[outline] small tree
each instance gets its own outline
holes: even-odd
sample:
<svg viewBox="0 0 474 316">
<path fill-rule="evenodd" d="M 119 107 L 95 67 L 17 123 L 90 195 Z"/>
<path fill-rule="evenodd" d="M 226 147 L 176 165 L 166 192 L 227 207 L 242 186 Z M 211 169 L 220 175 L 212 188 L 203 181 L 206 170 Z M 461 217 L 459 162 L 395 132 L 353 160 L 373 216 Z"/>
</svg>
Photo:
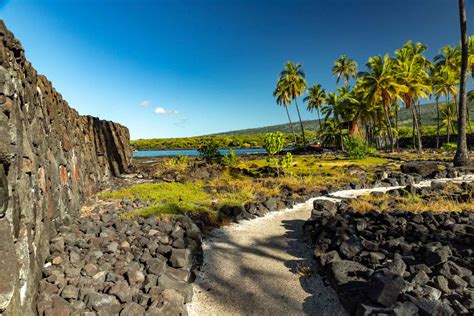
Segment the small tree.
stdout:
<svg viewBox="0 0 474 316">
<path fill-rule="evenodd" d="M 220 163 L 222 158 L 222 156 L 218 150 L 219 148 L 218 144 L 215 141 L 211 140 L 209 142 L 199 148 L 198 151 L 200 155 L 200 158 L 207 162 L 208 163 Z"/>
<path fill-rule="evenodd" d="M 225 154 L 223 157 L 223 161 L 225 165 L 231 167 L 235 167 L 239 162 L 239 158 L 233 149 L 229 149 L 229 154 Z"/>
<path fill-rule="evenodd" d="M 272 157 L 282 151 L 284 143 L 284 138 L 282 133 L 280 132 L 277 132 L 273 133 L 268 133 L 265 135 L 264 142 L 264 147 L 268 155 Z"/>
<path fill-rule="evenodd" d="M 264 147 L 268 155 L 269 156 L 267 160 L 269 164 L 276 165 L 276 161 L 274 157 L 276 155 L 281 152 L 283 148 L 284 140 L 283 134 L 279 132 L 274 132 L 276 133 L 267 133 L 264 138 Z"/>
</svg>

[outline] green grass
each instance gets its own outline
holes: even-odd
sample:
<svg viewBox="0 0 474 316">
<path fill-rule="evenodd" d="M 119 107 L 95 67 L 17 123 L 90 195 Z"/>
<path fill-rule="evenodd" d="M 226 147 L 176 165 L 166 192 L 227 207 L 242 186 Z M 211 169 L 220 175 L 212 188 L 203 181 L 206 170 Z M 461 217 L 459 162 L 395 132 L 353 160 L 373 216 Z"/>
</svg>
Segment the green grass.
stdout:
<svg viewBox="0 0 474 316">
<path fill-rule="evenodd" d="M 244 205 L 248 202 L 279 195 L 283 188 L 290 189 L 295 198 L 315 190 L 325 188 L 329 185 L 335 186 L 351 182 L 357 182 L 361 180 L 349 172 L 350 167 L 355 165 L 367 171 L 370 176 L 371 166 L 389 163 L 388 159 L 372 157 L 361 160 L 352 160 L 331 156 L 324 158 L 320 158 L 312 156 L 294 156 L 295 165 L 287 170 L 286 174 L 279 177 L 273 177 L 257 179 L 240 175 L 233 175 L 229 171 L 225 171 L 217 178 L 207 181 L 171 182 L 150 183 L 135 185 L 112 192 L 103 192 L 98 195 L 103 198 L 120 199 L 127 198 L 131 200 L 137 199 L 151 202 L 150 206 L 136 210 L 126 216 L 132 217 L 136 215 L 147 216 L 156 216 L 182 214 L 190 212 L 195 213 L 207 213 L 214 217 L 223 205 Z M 240 168 L 257 169 L 254 165 L 258 168 L 267 164 L 266 159 L 253 159 L 238 164 Z M 175 168 L 164 163 L 164 167 Z"/>
<path fill-rule="evenodd" d="M 211 213 L 218 209 L 221 205 L 241 205 L 254 198 L 251 191 L 243 189 L 241 190 L 232 190 L 228 192 L 211 194 L 207 193 L 204 187 L 204 182 L 200 181 L 182 183 L 176 182 L 166 183 L 168 182 L 140 184 L 121 189 L 117 191 L 100 193 L 99 196 L 103 198 L 121 199 L 126 198 L 133 200 L 136 199 L 152 202 L 150 206 L 135 211 L 134 215 L 148 216 L 157 215 L 164 215 L 183 214 L 189 212 L 204 212 Z"/>
</svg>

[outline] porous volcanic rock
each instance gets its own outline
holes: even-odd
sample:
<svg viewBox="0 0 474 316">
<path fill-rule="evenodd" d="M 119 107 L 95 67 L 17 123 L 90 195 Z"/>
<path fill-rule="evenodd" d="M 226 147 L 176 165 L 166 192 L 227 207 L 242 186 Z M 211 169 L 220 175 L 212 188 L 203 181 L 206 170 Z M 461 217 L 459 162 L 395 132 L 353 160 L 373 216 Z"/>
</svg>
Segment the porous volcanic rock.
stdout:
<svg viewBox="0 0 474 316">
<path fill-rule="evenodd" d="M 49 238 L 55 235 L 55 229 L 78 214 L 79 207 L 88 197 L 106 185 L 112 177 L 128 171 L 131 159 L 128 128 L 118 124 L 89 116 L 82 116 L 70 106 L 53 87 L 46 77 L 39 75 L 26 58 L 21 45 L 0 19 L 0 226 L 2 245 L 0 249 L 0 258 L 8 258 L 9 269 L 0 269 L 0 284 L 9 279 L 8 285 L 0 285 L 0 313 L 12 315 L 28 315 L 33 313 L 35 294 L 37 290 L 41 266 L 47 255 Z M 57 311 L 65 312 L 62 297 L 54 301 Z"/>
<path fill-rule="evenodd" d="M 74 219 L 71 224 L 59 227 L 59 233 L 50 243 L 50 253 L 42 270 L 42 277 L 36 303 L 36 311 L 38 315 L 61 315 L 73 312 L 78 315 L 187 315 L 185 304 L 192 299 L 192 282 L 194 278 L 193 266 L 199 264 L 198 258 L 202 257 L 201 233 L 198 227 L 186 216 L 175 216 L 167 222 L 159 221 L 155 218 L 137 217 L 131 220 L 120 214 L 129 202 L 123 201 L 122 206 L 104 205 L 96 207 L 91 216 Z"/>
<path fill-rule="evenodd" d="M 472 246 L 474 242 L 474 211 L 450 212 L 434 212 L 412 213 L 400 211 L 395 203 L 389 203 L 389 209 L 382 211 L 368 211 L 363 213 L 352 210 L 349 200 L 331 206 L 326 206 L 322 211 L 319 203 L 315 204 L 319 210 L 312 213 L 312 218 L 306 222 L 304 228 L 314 243 L 314 255 L 318 268 L 337 292 L 342 303 L 351 314 L 362 315 L 382 314 L 397 315 L 437 315 L 474 314 L 474 259 Z M 456 187 L 452 184 L 450 196 L 452 201 L 472 202 L 474 198 L 474 183 L 462 183 Z M 415 188 L 414 194 L 428 203 L 435 196 L 443 193 L 446 187 L 433 183 L 431 187 L 423 188 Z M 392 196 L 407 194 L 408 188 L 386 193 Z"/>
</svg>

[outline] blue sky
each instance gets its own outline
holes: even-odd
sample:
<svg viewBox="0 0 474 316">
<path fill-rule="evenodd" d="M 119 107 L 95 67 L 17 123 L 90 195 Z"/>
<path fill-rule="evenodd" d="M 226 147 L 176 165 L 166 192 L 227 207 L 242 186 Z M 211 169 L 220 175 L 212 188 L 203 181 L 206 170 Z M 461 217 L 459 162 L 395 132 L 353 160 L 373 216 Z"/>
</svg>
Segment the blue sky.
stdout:
<svg viewBox="0 0 474 316">
<path fill-rule="evenodd" d="M 279 72 L 286 61 L 291 60 L 302 63 L 309 83 L 319 82 L 330 91 L 336 87 L 331 71 L 334 60 L 342 54 L 346 54 L 363 66 L 370 56 L 394 51 L 409 40 L 420 41 L 429 47 L 428 56 L 433 56 L 441 46 L 459 43 L 459 29 L 457 0 L 338 0 L 283 1 L 179 0 L 170 1 L 150 0 L 68 0 L 0 0 L 0 17 L 23 44 L 27 57 L 39 72 L 47 76 L 69 104 L 80 112 L 119 122 L 130 128 L 132 138 L 169 137 L 192 136 L 231 130 L 277 124 L 286 122 L 285 110 L 276 106 L 272 93 Z M 474 34 L 474 0 L 466 0 L 469 32 Z M 316 115 L 304 112 L 303 119 L 312 119 Z M 292 117 L 296 120 L 296 110 L 292 107 Z"/>
</svg>

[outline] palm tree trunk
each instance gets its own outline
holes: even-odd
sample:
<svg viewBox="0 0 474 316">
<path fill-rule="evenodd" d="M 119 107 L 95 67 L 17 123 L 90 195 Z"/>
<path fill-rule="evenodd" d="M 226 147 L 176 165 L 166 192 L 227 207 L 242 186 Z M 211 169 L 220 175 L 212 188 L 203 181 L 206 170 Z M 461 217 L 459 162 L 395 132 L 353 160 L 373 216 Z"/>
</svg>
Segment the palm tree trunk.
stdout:
<svg viewBox="0 0 474 316">
<path fill-rule="evenodd" d="M 396 122 L 395 121 L 396 127 L 396 131 L 397 135 L 396 140 L 396 146 L 398 150 L 399 148 L 399 114 L 398 116 L 399 112 L 398 105 L 395 110 Z"/>
<path fill-rule="evenodd" d="M 447 143 L 451 142 L 450 141 L 450 137 L 451 119 L 451 110 L 449 101 L 449 92 L 447 95 L 447 112 L 448 116 L 447 121 Z"/>
<path fill-rule="evenodd" d="M 418 100 L 418 125 L 420 136 L 423 136 L 422 123 L 422 110 L 420 102 L 420 100 Z"/>
<path fill-rule="evenodd" d="M 414 124 L 416 128 L 416 148 L 418 153 L 420 153 L 422 150 L 421 135 L 419 126 L 418 121 L 418 116 L 416 112 L 416 110 L 414 104 L 411 108 L 412 109 L 413 121 Z"/>
<path fill-rule="evenodd" d="M 468 55 L 468 43 L 466 15 L 465 4 L 464 0 L 459 0 L 460 30 L 461 28 L 461 55 L 462 53 L 461 64 L 460 93 L 459 102 L 458 118 L 457 122 L 458 132 L 457 150 L 454 159 L 454 164 L 457 166 L 461 166 L 469 164 L 470 160 L 467 145 L 466 129 L 467 105 L 467 96 L 466 85 L 467 77 Z"/>
<path fill-rule="evenodd" d="M 306 149 L 306 142 L 304 128 L 301 117 L 298 104 L 296 99 L 295 97 L 295 102 L 300 123 L 302 134 L 303 141 L 303 145 Z"/>
<path fill-rule="evenodd" d="M 466 113 L 467 119 L 466 117 L 467 122 L 467 126 L 469 131 L 469 134 L 472 134 L 472 130 L 470 117 L 469 108 L 468 104 L 466 105 L 467 109 L 466 107 Z"/>
<path fill-rule="evenodd" d="M 322 126 L 321 121 L 320 110 L 318 106 L 317 110 L 318 118 L 319 127 L 319 131 L 323 130 L 322 129 Z"/>
<path fill-rule="evenodd" d="M 383 108 L 383 112 L 384 110 L 385 117 L 387 121 L 388 134 L 391 148 L 391 152 L 394 152 L 394 139 L 393 135 L 392 126 L 388 112 L 386 107 L 384 104 Z"/>
<path fill-rule="evenodd" d="M 288 109 L 288 108 L 285 104 L 284 108 L 285 107 L 289 122 L 292 129 L 292 131 L 294 139 L 295 144 L 296 146 L 297 138 L 296 140 L 296 135 L 293 124 L 292 123 L 290 115 Z"/>
<path fill-rule="evenodd" d="M 440 145 L 440 119 L 439 102 L 439 97 L 436 97 L 436 101 L 437 119 L 437 135 L 436 148 L 439 149 Z"/>
</svg>

